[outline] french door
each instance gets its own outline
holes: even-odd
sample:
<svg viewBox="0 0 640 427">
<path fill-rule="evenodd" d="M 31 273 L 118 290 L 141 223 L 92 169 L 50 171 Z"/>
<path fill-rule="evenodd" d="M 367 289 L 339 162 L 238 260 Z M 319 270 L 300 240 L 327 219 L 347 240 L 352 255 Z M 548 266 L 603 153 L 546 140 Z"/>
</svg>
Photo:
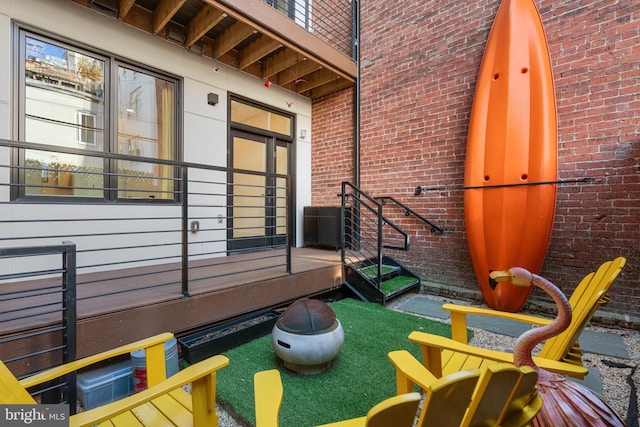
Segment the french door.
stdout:
<svg viewBox="0 0 640 427">
<path fill-rule="evenodd" d="M 287 177 L 289 173 L 289 143 L 276 137 L 244 130 L 231 129 L 230 163 L 235 170 L 229 176 L 230 187 L 228 207 L 229 211 L 228 250 L 232 252 L 273 248 L 286 244 L 288 207 Z"/>
</svg>

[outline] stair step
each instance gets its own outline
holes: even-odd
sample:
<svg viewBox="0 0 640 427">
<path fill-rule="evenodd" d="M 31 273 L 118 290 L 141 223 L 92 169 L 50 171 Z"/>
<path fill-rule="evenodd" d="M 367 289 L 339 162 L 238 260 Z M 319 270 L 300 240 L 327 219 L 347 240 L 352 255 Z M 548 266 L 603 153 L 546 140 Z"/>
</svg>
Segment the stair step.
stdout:
<svg viewBox="0 0 640 427">
<path fill-rule="evenodd" d="M 385 295 L 390 296 L 394 294 L 398 293 L 419 283 L 419 279 L 414 277 L 406 276 L 397 276 L 390 279 L 383 281 L 381 285 L 382 290 Z"/>
<path fill-rule="evenodd" d="M 378 270 L 377 265 L 372 265 L 365 267 L 359 268 L 357 271 L 364 276 L 370 279 L 377 279 Z M 391 265 L 382 265 L 382 271 L 381 273 L 382 277 L 386 277 L 400 271 L 400 267 Z"/>
</svg>

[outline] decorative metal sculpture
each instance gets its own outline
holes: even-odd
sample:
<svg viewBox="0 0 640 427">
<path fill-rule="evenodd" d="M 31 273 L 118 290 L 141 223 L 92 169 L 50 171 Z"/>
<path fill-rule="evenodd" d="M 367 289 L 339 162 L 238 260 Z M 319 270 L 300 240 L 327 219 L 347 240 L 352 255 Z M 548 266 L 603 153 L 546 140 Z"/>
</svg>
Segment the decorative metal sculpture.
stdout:
<svg viewBox="0 0 640 427">
<path fill-rule="evenodd" d="M 536 366 L 532 358 L 532 350 L 540 343 L 563 332 L 570 324 L 572 315 L 571 308 L 565 295 L 552 283 L 542 277 L 532 273 L 523 268 L 514 267 L 506 271 L 495 271 L 490 274 L 491 278 L 498 282 L 507 281 L 519 286 L 537 286 L 543 290 L 552 297 L 558 308 L 558 315 L 550 324 L 527 331 L 517 339 L 514 349 L 514 362 L 516 366 L 532 366 L 538 373 L 538 392 L 544 403 L 542 408 L 534 420 L 533 426 L 546 427 L 557 427 L 561 426 L 574 427 L 590 426 L 594 427 L 625 426 L 625 424 L 608 404 L 586 387 L 559 374 L 550 372 Z"/>
</svg>

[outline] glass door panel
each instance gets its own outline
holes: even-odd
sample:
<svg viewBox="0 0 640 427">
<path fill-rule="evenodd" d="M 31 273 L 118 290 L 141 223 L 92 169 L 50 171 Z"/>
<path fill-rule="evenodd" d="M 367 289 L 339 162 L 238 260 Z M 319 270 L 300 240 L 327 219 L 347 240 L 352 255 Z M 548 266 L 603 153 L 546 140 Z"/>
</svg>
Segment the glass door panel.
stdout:
<svg viewBox="0 0 640 427">
<path fill-rule="evenodd" d="M 266 203 L 265 192 L 267 183 L 265 175 L 257 175 L 241 173 L 233 173 L 233 196 L 233 231 L 232 235 L 234 239 L 266 236 L 266 219 L 265 215 Z M 265 173 L 267 168 L 266 146 L 264 142 L 238 137 L 233 137 L 233 150 L 234 168 Z"/>
<path fill-rule="evenodd" d="M 289 173 L 288 143 L 275 138 L 244 131 L 232 130 L 232 168 L 256 173 L 234 172 L 231 177 L 230 192 L 230 210 L 231 226 L 228 247 L 230 251 L 239 250 L 256 250 L 262 248 L 278 246 L 286 244 L 288 209 L 287 177 L 274 177 L 273 173 L 285 175 Z"/>
<path fill-rule="evenodd" d="M 276 231 L 276 235 L 282 235 L 286 236 L 287 230 L 287 179 L 278 177 L 276 180 L 276 198 L 275 203 Z M 288 175 L 288 153 L 286 141 L 283 145 L 278 144 L 276 147 L 276 157 L 275 162 L 277 174 Z"/>
</svg>

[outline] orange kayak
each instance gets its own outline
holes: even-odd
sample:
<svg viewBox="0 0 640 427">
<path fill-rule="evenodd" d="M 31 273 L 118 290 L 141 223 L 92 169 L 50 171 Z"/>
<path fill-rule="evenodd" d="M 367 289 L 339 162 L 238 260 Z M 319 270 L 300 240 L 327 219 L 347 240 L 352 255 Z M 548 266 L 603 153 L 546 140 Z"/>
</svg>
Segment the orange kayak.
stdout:
<svg viewBox="0 0 640 427">
<path fill-rule="evenodd" d="M 540 272 L 548 248 L 555 212 L 557 169 L 557 118 L 553 77 L 546 38 L 539 13 L 533 0 L 502 0 L 488 38 L 477 81 L 469 127 L 465 165 L 464 194 L 465 227 L 474 270 L 486 303 L 494 309 L 516 312 L 522 308 L 531 291 L 531 287 L 522 288 L 506 282 L 491 283 L 489 273 L 493 270 L 501 270 L 516 266 L 523 267 L 534 273 Z"/>
</svg>

